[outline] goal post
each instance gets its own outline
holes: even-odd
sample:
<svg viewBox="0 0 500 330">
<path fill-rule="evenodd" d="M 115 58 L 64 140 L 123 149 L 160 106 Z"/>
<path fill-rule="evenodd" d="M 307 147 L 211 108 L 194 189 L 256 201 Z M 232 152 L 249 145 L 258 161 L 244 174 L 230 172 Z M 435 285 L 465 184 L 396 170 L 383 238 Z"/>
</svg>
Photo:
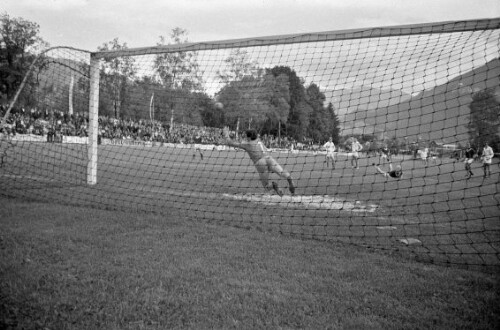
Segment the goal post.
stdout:
<svg viewBox="0 0 500 330">
<path fill-rule="evenodd" d="M 90 88 L 89 97 L 89 119 L 88 142 L 88 155 L 87 178 L 87 183 L 94 186 L 97 182 L 97 174 L 98 142 L 99 127 L 98 126 L 99 104 L 99 91 L 100 73 L 99 60 L 95 56 L 91 56 L 90 63 L 90 67 L 89 84 Z"/>
</svg>

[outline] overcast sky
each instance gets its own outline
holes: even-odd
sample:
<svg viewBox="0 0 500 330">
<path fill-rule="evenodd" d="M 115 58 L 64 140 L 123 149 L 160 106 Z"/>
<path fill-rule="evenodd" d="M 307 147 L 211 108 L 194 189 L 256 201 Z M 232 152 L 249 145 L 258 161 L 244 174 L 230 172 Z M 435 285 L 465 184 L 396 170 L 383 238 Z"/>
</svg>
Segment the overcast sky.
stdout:
<svg viewBox="0 0 500 330">
<path fill-rule="evenodd" d="M 12 17 L 20 17 L 39 24 L 41 37 L 52 46 L 68 46 L 93 51 L 103 44 L 116 38 L 130 48 L 156 45 L 160 36 L 168 36 L 174 27 L 179 27 L 187 30 L 189 41 L 195 42 L 245 38 L 274 35 L 329 31 L 372 27 L 500 17 L 500 0 L 315 0 L 121 0 L 2 0 L 0 4 L 0 13 L 6 13 Z"/>
</svg>

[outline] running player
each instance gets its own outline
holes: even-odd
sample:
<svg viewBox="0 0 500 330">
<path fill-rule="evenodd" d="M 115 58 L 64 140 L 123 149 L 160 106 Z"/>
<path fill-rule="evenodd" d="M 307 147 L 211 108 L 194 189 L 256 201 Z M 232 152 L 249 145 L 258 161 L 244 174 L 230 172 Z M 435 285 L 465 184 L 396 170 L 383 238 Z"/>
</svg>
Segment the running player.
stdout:
<svg viewBox="0 0 500 330">
<path fill-rule="evenodd" d="M 424 150 L 420 150 L 417 152 L 420 157 L 426 166 L 428 165 L 429 149 L 427 148 L 422 149 Z"/>
<path fill-rule="evenodd" d="M 465 169 L 467 173 L 466 176 L 467 180 L 473 176 L 473 173 L 471 169 L 471 164 L 473 163 L 476 152 L 474 148 L 469 143 L 467 148 L 465 151 L 465 161 L 464 159 Z"/>
<path fill-rule="evenodd" d="M 246 151 L 253 162 L 259 174 L 262 185 L 268 192 L 272 189 L 280 196 L 284 195 L 277 183 L 273 181 L 271 186 L 269 186 L 269 174 L 274 173 L 287 180 L 289 189 L 293 196 L 295 192 L 295 187 L 290 173 L 284 170 L 273 157 L 267 154 L 267 149 L 259 139 L 256 130 L 246 130 L 246 140 L 240 142 L 230 139 L 229 130 L 226 126 L 223 131 L 225 139 L 225 144 L 234 147 L 240 148 Z"/>
<path fill-rule="evenodd" d="M 390 157 L 390 152 L 387 146 L 385 146 L 380 149 L 381 154 L 380 157 L 383 160 L 385 160 L 390 163 L 391 162 Z"/>
<path fill-rule="evenodd" d="M 398 179 L 401 178 L 402 174 L 402 170 L 401 165 L 398 165 L 395 170 L 394 168 L 393 170 L 392 163 L 389 163 L 389 171 L 383 171 L 379 166 L 374 163 L 371 165 L 375 166 L 375 167 L 380 174 L 384 175 L 384 177 L 388 178 L 390 177 Z"/>
<path fill-rule="evenodd" d="M 484 173 L 484 178 L 489 177 L 491 174 L 490 166 L 492 162 L 492 159 L 494 155 L 493 149 L 489 146 L 488 142 L 486 142 L 483 149 L 482 154 L 483 167 Z"/>
<path fill-rule="evenodd" d="M 356 169 L 359 169 L 359 165 L 358 161 L 359 157 L 359 150 L 360 152 L 363 148 L 361 144 L 359 143 L 357 139 L 353 139 L 351 146 L 351 155 L 352 153 L 351 163 L 352 167 Z"/>
<path fill-rule="evenodd" d="M 329 162 L 331 159 L 332 165 L 332 169 L 335 169 L 335 153 L 334 155 L 335 149 L 335 145 L 333 142 L 333 141 L 332 137 L 330 137 L 328 142 L 325 143 L 324 146 L 323 146 L 326 151 L 326 159 L 325 159 L 327 167 L 329 166 Z"/>
</svg>

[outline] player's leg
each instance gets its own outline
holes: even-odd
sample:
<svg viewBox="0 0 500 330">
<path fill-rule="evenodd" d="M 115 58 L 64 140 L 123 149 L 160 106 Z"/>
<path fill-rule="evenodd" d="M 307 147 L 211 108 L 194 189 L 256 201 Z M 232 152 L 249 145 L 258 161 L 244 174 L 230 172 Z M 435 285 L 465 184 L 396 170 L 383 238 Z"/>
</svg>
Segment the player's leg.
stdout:
<svg viewBox="0 0 500 330">
<path fill-rule="evenodd" d="M 270 186 L 269 183 L 269 175 L 271 171 L 270 170 L 268 163 L 267 157 L 264 157 L 255 164 L 255 166 L 259 174 L 260 179 L 262 184 L 264 188 L 268 191 L 274 190 L 279 196 L 283 196 L 283 193 L 279 188 L 278 184 L 273 181 Z"/>
<path fill-rule="evenodd" d="M 327 157 L 327 168 L 331 160 L 332 165 L 332 169 L 334 169 L 335 165 L 335 162 L 334 157 L 332 153 L 328 153 L 326 157 Z"/>
<path fill-rule="evenodd" d="M 388 173 L 382 170 L 379 166 L 374 163 L 372 165 L 376 168 L 377 172 L 378 172 L 384 176 L 385 177 L 389 176 L 388 175 Z M 390 165 L 390 169 L 392 170 L 391 163 Z"/>
<path fill-rule="evenodd" d="M 202 152 L 201 148 L 197 148 L 197 150 L 199 153 L 201 160 L 205 159 L 204 158 L 204 156 Z"/>
<path fill-rule="evenodd" d="M 268 170 L 267 165 L 264 159 L 260 160 L 254 164 L 257 171 L 259 175 L 259 178 L 263 187 L 268 191 L 272 189 L 272 188 L 269 184 L 269 174 Z"/>
<path fill-rule="evenodd" d="M 290 173 L 282 168 L 275 159 L 270 156 L 266 157 L 265 157 L 269 171 L 274 173 L 287 180 L 291 194 L 295 194 L 295 186 L 292 178 Z"/>
<path fill-rule="evenodd" d="M 467 174 L 466 172 L 466 177 L 469 178 L 473 175 L 473 172 L 471 170 L 471 162 L 470 164 L 469 159 L 466 159 L 465 162 L 465 167 Z"/>
</svg>

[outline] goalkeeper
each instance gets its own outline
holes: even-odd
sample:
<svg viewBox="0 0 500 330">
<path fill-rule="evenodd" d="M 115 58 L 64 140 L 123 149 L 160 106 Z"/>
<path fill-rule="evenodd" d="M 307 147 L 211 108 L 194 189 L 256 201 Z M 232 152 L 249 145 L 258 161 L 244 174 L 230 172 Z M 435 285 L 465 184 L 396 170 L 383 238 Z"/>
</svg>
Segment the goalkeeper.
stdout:
<svg viewBox="0 0 500 330">
<path fill-rule="evenodd" d="M 284 195 L 277 183 L 273 181 L 271 186 L 269 186 L 269 174 L 274 173 L 287 180 L 289 189 L 293 196 L 295 192 L 295 187 L 290 173 L 284 170 L 273 157 L 267 154 L 267 150 L 261 141 L 258 140 L 258 136 L 256 130 L 246 130 L 246 141 L 238 142 L 229 138 L 229 129 L 225 126 L 224 131 L 225 140 L 224 144 L 245 150 L 253 162 L 259 174 L 261 183 L 265 189 L 269 191 L 272 189 L 280 196 Z"/>
<path fill-rule="evenodd" d="M 374 163 L 372 165 L 376 167 L 377 171 L 385 177 L 388 178 L 390 177 L 398 179 L 401 178 L 402 174 L 402 170 L 401 165 L 398 165 L 395 170 L 394 168 L 393 170 L 392 163 L 389 163 L 389 171 L 385 172 L 387 171 L 382 170 L 379 166 Z"/>
</svg>

